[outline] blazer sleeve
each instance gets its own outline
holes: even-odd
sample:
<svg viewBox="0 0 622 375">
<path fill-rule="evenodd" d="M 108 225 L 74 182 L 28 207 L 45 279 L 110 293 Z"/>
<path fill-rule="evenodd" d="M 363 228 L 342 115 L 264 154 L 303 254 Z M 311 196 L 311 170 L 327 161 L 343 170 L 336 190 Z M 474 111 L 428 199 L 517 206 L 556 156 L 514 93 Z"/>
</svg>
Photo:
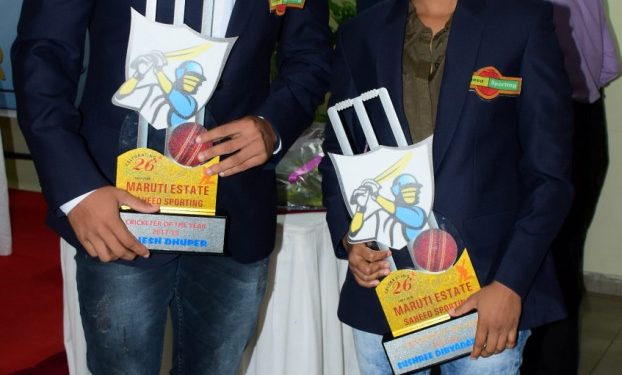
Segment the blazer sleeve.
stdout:
<svg viewBox="0 0 622 375">
<path fill-rule="evenodd" d="M 523 195 L 518 219 L 515 223 L 507 248 L 501 260 L 495 279 L 517 292 L 520 296 L 525 297 L 548 251 L 550 244 L 561 226 L 571 204 L 573 192 L 570 180 L 572 129 L 571 89 L 563 65 L 563 58 L 555 35 L 550 4 L 543 2 L 525 47 L 521 70 L 523 81 L 522 92 L 518 102 L 519 128 L 519 138 L 523 153 L 519 164 Z"/>
<path fill-rule="evenodd" d="M 269 95 L 263 103 L 254 111 L 255 115 L 261 116 L 268 120 L 277 132 L 282 142 L 282 154 L 289 148 L 300 134 L 313 120 L 315 109 L 324 99 L 328 86 L 331 51 L 331 34 L 328 24 L 328 6 L 326 0 L 307 0 L 304 8 L 288 10 L 284 16 L 276 53 L 278 73 L 276 78 L 271 84 L 271 90 Z"/>
<path fill-rule="evenodd" d="M 43 192 L 51 209 L 59 212 L 58 207 L 74 198 L 99 187 L 109 184 L 95 165 L 79 132 L 81 121 L 80 114 L 75 105 L 80 74 L 83 68 L 84 46 L 87 28 L 94 2 L 90 0 L 24 0 L 16 40 L 12 47 L 13 80 L 16 94 L 18 120 L 35 164 Z"/>
<path fill-rule="evenodd" d="M 336 256 L 343 259 L 348 257 L 341 241 L 347 232 L 351 221 L 341 193 L 338 179 L 333 165 L 328 155 L 330 153 L 343 154 L 340 147 L 331 124 L 326 124 L 325 139 L 323 143 L 323 149 L 325 156 L 320 163 L 319 168 L 322 175 L 322 181 L 323 203 L 327 210 L 326 218 Z M 357 96 L 349 68 L 343 52 L 343 46 L 341 42 L 342 34 L 341 31 L 338 35 L 338 40 L 332 69 L 330 106 L 340 101 Z M 344 126 L 351 125 L 352 118 L 343 118 Z"/>
</svg>

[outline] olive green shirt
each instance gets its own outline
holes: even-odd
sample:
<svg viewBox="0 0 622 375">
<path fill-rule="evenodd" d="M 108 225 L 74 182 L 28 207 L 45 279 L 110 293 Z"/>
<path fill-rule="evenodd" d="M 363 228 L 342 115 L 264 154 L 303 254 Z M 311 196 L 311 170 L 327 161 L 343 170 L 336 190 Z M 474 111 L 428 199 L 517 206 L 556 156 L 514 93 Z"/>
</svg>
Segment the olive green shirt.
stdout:
<svg viewBox="0 0 622 375">
<path fill-rule="evenodd" d="M 436 35 L 432 35 L 432 30 L 423 24 L 417 16 L 414 6 L 410 3 L 405 33 L 402 63 L 403 104 L 413 143 L 418 142 L 433 134 L 435 124 L 437 108 L 445 62 L 445 53 L 451 25 L 451 19 Z"/>
</svg>

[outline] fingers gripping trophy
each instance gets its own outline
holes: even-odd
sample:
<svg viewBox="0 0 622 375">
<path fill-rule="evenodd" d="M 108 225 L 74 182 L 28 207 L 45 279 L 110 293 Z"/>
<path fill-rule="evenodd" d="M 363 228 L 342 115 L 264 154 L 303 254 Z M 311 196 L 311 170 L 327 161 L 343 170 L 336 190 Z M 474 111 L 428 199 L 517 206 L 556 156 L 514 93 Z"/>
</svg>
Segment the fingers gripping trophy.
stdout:
<svg viewBox="0 0 622 375">
<path fill-rule="evenodd" d="M 336 171 L 344 201 L 352 218 L 347 239 L 351 243 L 371 243 L 381 250 L 391 250 L 393 256 L 389 257 L 391 272 L 375 288 L 391 332 L 387 332 L 383 344 L 394 373 L 401 374 L 427 367 L 470 353 L 474 345 L 477 320 L 476 312 L 451 320 L 448 312 L 459 305 L 481 288 L 478 281 L 466 248 L 459 250 L 460 236 L 447 218 L 433 211 L 434 189 L 434 177 L 432 159 L 432 136 L 414 145 L 408 145 L 387 90 L 382 88 L 366 92 L 358 97 L 340 102 L 328 109 L 328 115 L 343 154 L 329 154 Z M 366 110 L 365 102 L 379 99 L 398 147 L 390 147 L 379 144 Z M 354 155 L 339 112 L 354 110 L 370 151 Z"/>
<path fill-rule="evenodd" d="M 183 2 L 176 2 L 175 26 L 155 22 L 156 0 L 147 0 L 147 17 L 132 10 L 132 21 L 126 61 L 126 79 L 111 99 L 115 105 L 133 110 L 124 123 L 120 141 L 123 152 L 117 159 L 116 186 L 146 201 L 160 206 L 160 214 L 133 213 L 128 207 L 122 207 L 121 217 L 132 234 L 144 245 L 154 251 L 204 253 L 223 253 L 226 217 L 216 215 L 216 200 L 218 188 L 218 176 L 207 173 L 208 168 L 219 161 L 217 157 L 204 164 L 197 156 L 212 144 L 195 141 L 206 130 L 203 126 L 205 106 L 215 89 L 235 38 L 211 38 L 193 31 L 183 23 Z M 203 27 L 210 30 L 211 20 Z"/>
</svg>

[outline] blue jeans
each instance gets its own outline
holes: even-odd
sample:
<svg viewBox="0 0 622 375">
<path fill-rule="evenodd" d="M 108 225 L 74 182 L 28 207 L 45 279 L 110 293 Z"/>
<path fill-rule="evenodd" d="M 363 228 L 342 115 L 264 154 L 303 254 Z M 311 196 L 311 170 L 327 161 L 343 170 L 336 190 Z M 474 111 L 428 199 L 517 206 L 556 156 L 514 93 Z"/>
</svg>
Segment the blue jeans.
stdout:
<svg viewBox="0 0 622 375">
<path fill-rule="evenodd" d="M 167 312 L 170 308 L 174 333 L 172 374 L 235 374 L 245 346 L 255 330 L 259 306 L 266 288 L 268 265 L 268 258 L 252 264 L 241 264 L 228 257 L 183 255 L 171 262 L 155 268 L 146 269 L 113 263 L 102 263 L 79 251 L 76 256 L 77 268 L 77 282 L 81 314 L 87 345 L 87 361 L 89 369 L 94 375 L 131 374 L 159 374 L 161 363 L 163 341 Z"/>
<path fill-rule="evenodd" d="M 481 357 L 476 360 L 471 360 L 469 356 L 463 357 L 440 365 L 441 375 L 510 375 L 519 374 L 522 358 L 523 349 L 530 334 L 529 330 L 519 331 L 517 344 L 514 348 L 505 350 L 501 353 L 485 358 Z M 387 358 L 382 345 L 382 336 L 354 329 L 353 328 L 354 339 L 359 367 L 361 375 L 388 375 L 392 374 L 391 365 Z M 414 373 L 418 375 L 429 375 L 431 370 L 427 369 Z"/>
</svg>

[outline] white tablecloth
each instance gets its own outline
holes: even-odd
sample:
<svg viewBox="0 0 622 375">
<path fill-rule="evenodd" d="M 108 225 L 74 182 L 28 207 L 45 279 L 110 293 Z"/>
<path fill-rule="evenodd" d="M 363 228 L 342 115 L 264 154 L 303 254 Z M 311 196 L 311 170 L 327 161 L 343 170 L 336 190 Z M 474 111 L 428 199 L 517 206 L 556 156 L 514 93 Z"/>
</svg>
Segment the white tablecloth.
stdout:
<svg viewBox="0 0 622 375">
<path fill-rule="evenodd" d="M 239 373 L 246 375 L 359 375 L 353 343 L 351 329 L 338 321 L 336 313 L 340 287 L 348 264 L 334 257 L 323 213 L 279 215 L 276 248 L 271 257 L 271 266 L 268 287 L 260 315 L 257 331 L 246 352 Z M 65 344 L 71 374 L 87 375 L 84 338 L 79 316 L 75 280 L 75 263 L 73 259 L 74 249 L 62 242 L 61 251 L 65 288 L 64 304 Z M 168 373 L 168 369 L 164 368 L 162 373 Z"/>
<path fill-rule="evenodd" d="M 12 242 L 8 203 L 8 191 L 6 174 L 1 131 L 0 133 L 0 255 L 10 255 Z"/>
<path fill-rule="evenodd" d="M 323 213 L 283 215 L 279 217 L 278 241 L 271 262 L 273 268 L 264 307 L 260 317 L 256 342 L 246 353 L 251 355 L 248 364 L 243 363 L 241 373 L 248 375 L 289 375 L 293 374 L 316 375 L 358 374 L 358 368 L 354 351 L 351 328 L 340 323 L 337 317 L 337 308 L 340 287 L 344 278 L 348 263 L 335 259 Z"/>
</svg>

